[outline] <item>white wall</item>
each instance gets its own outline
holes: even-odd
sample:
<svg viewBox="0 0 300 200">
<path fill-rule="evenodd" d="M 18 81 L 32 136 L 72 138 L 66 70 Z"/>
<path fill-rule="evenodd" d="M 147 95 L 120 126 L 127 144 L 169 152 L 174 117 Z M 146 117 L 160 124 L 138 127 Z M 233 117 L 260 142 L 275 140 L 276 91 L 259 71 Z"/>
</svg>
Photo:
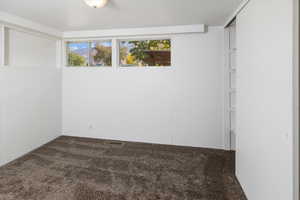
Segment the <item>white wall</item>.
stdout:
<svg viewBox="0 0 300 200">
<path fill-rule="evenodd" d="M 237 175 L 247 195 L 249 200 L 292 200 L 293 186 L 293 81 L 293 0 L 278 0 L 274 1 L 264 0 L 251 0 L 241 13 L 237 16 L 237 48 L 238 52 L 237 71 Z"/>
<path fill-rule="evenodd" d="M 222 28 L 210 28 L 208 33 L 172 35 L 172 67 L 168 68 L 77 68 L 64 67 L 63 72 L 63 130 L 65 135 L 100 138 L 116 139 L 121 140 L 195 146 L 218 148 L 223 148 L 222 105 L 224 99 L 222 95 L 223 83 L 223 45 L 224 33 Z"/>
<path fill-rule="evenodd" d="M 34 37 L 25 33 L 13 31 L 9 31 L 10 33 L 6 39 L 8 40 L 10 52 L 8 59 L 9 66 L 0 67 L 0 91 L 1 89 L 0 101 L 0 165 L 9 162 L 26 153 L 53 139 L 61 134 L 61 69 L 56 67 L 55 55 L 56 40 L 52 40 L 38 37 Z M 22 56 L 22 53 L 27 56 Z"/>
<path fill-rule="evenodd" d="M 294 0 L 294 199 L 299 199 L 300 188 L 299 181 L 299 132 L 300 134 L 299 127 L 299 108 L 300 110 L 299 103 L 299 51 L 299 0 Z"/>
</svg>

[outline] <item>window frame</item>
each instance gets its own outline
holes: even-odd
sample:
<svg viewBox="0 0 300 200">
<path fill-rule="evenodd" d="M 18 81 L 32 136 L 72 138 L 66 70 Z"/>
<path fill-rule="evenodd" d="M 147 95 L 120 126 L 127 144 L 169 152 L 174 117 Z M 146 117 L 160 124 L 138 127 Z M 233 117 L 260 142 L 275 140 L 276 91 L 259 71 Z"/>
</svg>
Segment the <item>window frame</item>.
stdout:
<svg viewBox="0 0 300 200">
<path fill-rule="evenodd" d="M 83 38 L 69 38 L 63 39 L 62 45 L 63 67 L 66 68 L 72 69 L 76 68 L 81 69 L 113 69 L 117 70 L 136 69 L 136 68 L 143 69 L 154 69 L 158 70 L 169 69 L 174 67 L 173 59 L 174 55 L 174 35 L 170 34 L 165 34 L 163 35 L 148 35 L 142 36 L 144 35 L 136 36 L 125 36 L 117 37 L 119 36 L 105 37 Z M 167 39 L 171 41 L 171 49 L 170 47 L 171 55 L 171 65 L 169 66 L 164 66 L 160 67 L 156 66 L 144 66 L 142 67 L 138 66 L 134 66 L 126 67 L 120 66 L 119 59 L 120 61 L 119 54 L 119 45 L 120 41 L 125 41 L 136 40 L 134 41 L 143 40 L 165 40 Z M 96 66 L 68 66 L 67 42 L 91 42 L 95 41 L 111 41 L 112 43 L 112 66 L 100 66 L 102 67 Z"/>
<path fill-rule="evenodd" d="M 113 54 L 114 44 L 113 39 L 109 39 L 102 39 L 84 40 L 76 39 L 78 40 L 65 40 L 64 43 L 64 67 L 69 68 L 113 68 L 113 61 L 114 59 Z M 93 43 L 94 42 L 110 42 L 111 44 L 112 53 L 111 54 L 111 65 L 95 66 L 90 65 L 90 57 L 91 43 Z M 68 44 L 70 43 L 88 43 L 88 51 L 87 64 L 89 65 L 85 65 L 77 66 L 69 65 L 69 51 Z"/>
<path fill-rule="evenodd" d="M 173 58 L 172 54 L 173 50 L 173 41 L 172 37 L 168 36 L 164 37 L 158 37 L 152 36 L 154 37 L 144 37 L 146 38 L 140 37 L 133 37 L 121 38 L 117 39 L 117 46 L 116 50 L 117 54 L 117 65 L 118 67 L 123 69 L 124 68 L 171 68 L 173 65 L 172 58 Z M 121 42 L 126 41 L 145 41 L 148 40 L 170 40 L 171 45 L 170 50 L 170 65 L 166 66 L 151 66 L 153 65 L 145 66 L 140 66 L 136 65 L 130 66 L 125 66 L 121 64 L 120 52 L 120 48 Z"/>
</svg>

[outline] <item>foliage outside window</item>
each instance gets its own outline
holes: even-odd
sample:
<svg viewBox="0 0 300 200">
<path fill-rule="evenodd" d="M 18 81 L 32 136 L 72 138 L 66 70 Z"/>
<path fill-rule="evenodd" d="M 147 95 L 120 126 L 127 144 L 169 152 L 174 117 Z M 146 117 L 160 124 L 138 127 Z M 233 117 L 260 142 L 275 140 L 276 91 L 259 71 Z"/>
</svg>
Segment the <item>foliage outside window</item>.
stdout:
<svg viewBox="0 0 300 200">
<path fill-rule="evenodd" d="M 67 45 L 67 65 L 70 66 L 112 66 L 112 42 L 110 41 L 94 41 L 90 42 L 68 42 Z"/>
<path fill-rule="evenodd" d="M 120 60 L 120 65 L 124 67 L 137 66 L 143 67 L 146 66 L 155 66 L 159 67 L 166 66 L 171 66 L 171 39 L 164 39 L 162 40 L 136 40 L 124 41 L 120 41 L 120 48 L 119 52 Z"/>
</svg>

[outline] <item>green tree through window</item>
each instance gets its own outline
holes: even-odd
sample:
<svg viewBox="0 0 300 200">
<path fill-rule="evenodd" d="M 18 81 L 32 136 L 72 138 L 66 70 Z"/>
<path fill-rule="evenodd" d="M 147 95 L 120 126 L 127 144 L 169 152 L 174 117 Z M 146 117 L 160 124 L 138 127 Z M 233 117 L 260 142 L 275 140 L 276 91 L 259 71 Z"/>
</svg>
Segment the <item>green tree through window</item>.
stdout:
<svg viewBox="0 0 300 200">
<path fill-rule="evenodd" d="M 171 62 L 171 41 L 169 40 L 138 40 L 136 41 L 122 41 L 121 44 L 120 53 L 121 63 L 125 66 L 132 66 L 136 65 L 141 66 L 170 66 Z"/>
<path fill-rule="evenodd" d="M 69 62 L 68 60 L 70 66 L 82 66 L 86 65 L 86 59 L 82 56 L 78 54 L 71 52 L 70 52 L 68 56 L 69 60 Z"/>
</svg>

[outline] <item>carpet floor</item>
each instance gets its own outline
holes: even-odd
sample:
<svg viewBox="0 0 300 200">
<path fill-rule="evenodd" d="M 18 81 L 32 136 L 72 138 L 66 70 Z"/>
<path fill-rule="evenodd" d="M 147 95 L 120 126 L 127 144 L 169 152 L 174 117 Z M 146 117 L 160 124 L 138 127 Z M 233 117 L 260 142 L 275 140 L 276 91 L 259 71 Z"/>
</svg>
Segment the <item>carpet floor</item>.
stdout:
<svg viewBox="0 0 300 200">
<path fill-rule="evenodd" d="M 234 153 L 219 150 L 138 143 L 79 138 L 62 136 L 34 151 L 0 168 L 0 200 L 246 200 L 240 187 L 234 175 Z"/>
</svg>

